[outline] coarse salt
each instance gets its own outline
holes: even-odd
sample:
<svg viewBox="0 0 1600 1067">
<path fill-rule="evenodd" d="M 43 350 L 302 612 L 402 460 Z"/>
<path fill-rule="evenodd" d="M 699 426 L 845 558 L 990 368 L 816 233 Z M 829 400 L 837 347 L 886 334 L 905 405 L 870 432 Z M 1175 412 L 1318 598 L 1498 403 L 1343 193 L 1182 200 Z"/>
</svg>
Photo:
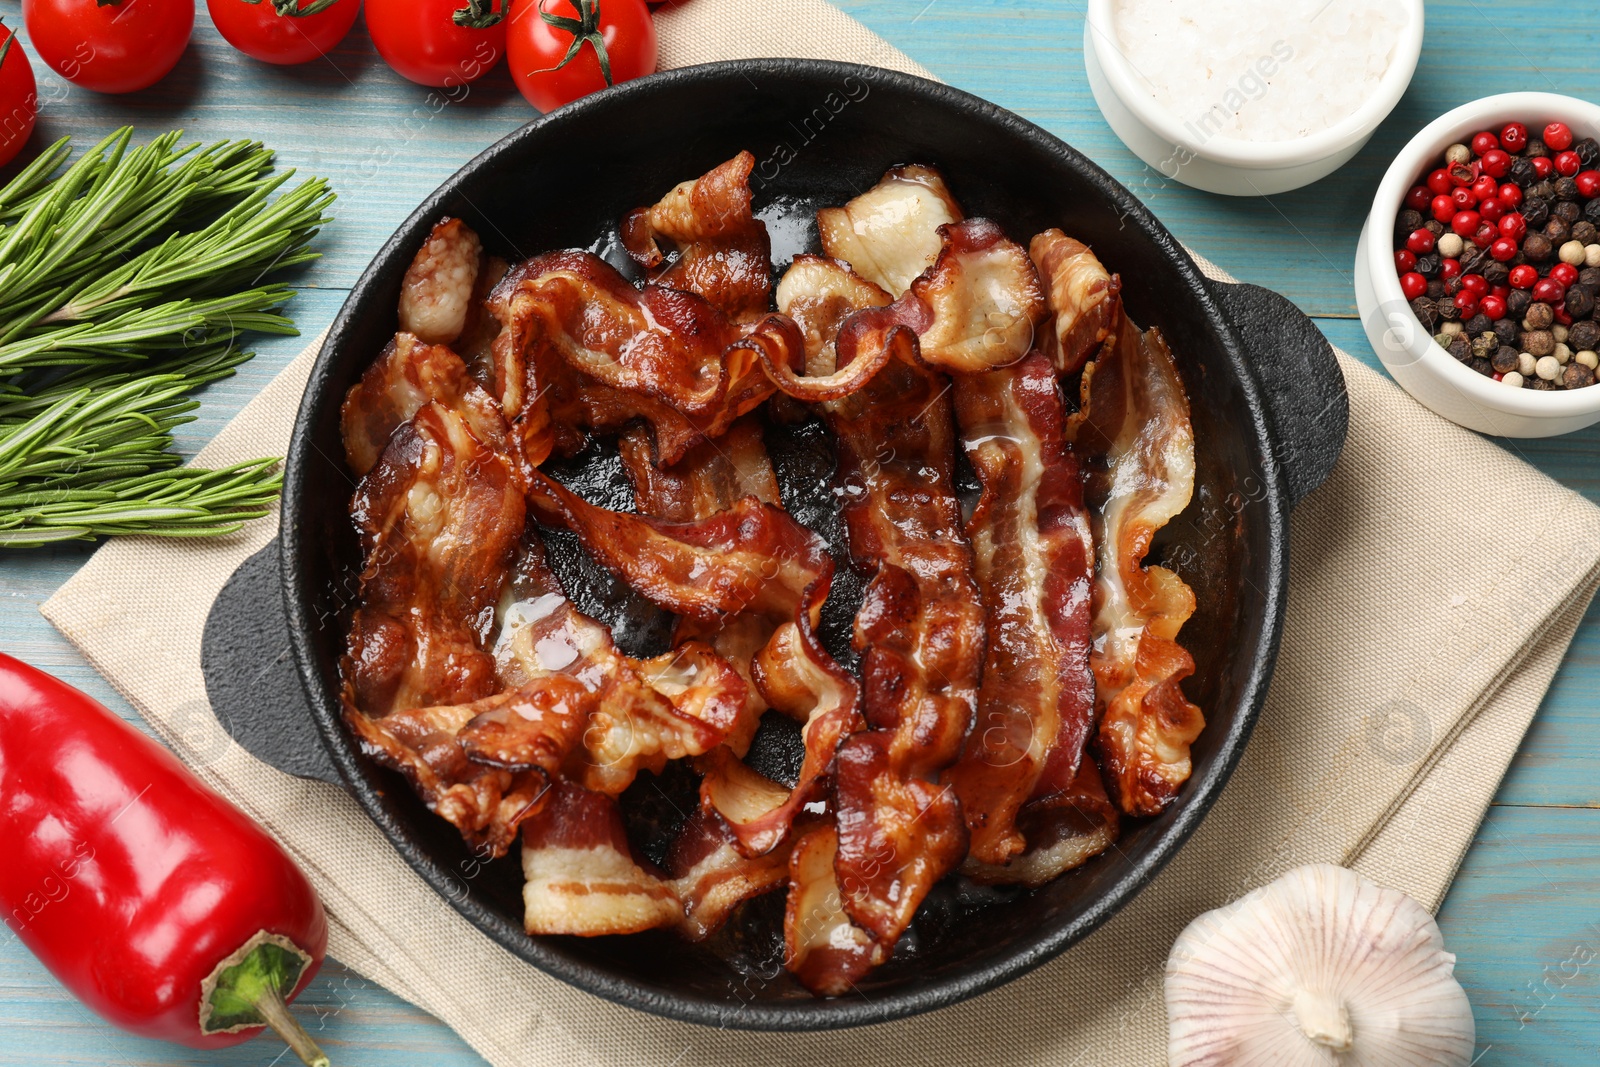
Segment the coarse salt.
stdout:
<svg viewBox="0 0 1600 1067">
<path fill-rule="evenodd" d="M 1114 0 L 1115 43 L 1152 99 L 1179 121 L 1191 146 L 1216 138 L 1263 142 L 1295 140 L 1327 129 L 1354 113 L 1375 91 L 1389 68 L 1409 15 L 1404 5 L 1386 0 Z"/>
</svg>

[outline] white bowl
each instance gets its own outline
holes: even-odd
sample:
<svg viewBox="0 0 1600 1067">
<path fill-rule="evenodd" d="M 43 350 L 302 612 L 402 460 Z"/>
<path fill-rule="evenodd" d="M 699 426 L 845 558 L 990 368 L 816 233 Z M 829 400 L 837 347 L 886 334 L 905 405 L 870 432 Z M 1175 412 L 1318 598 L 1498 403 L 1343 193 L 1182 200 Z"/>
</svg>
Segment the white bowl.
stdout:
<svg viewBox="0 0 1600 1067">
<path fill-rule="evenodd" d="M 1182 119 L 1159 106 L 1141 84 L 1141 77 L 1118 49 L 1112 21 L 1113 0 L 1089 0 L 1084 43 L 1085 67 L 1092 93 L 1108 124 L 1133 153 L 1164 176 L 1209 192 L 1241 196 L 1272 195 L 1307 185 L 1335 171 L 1359 151 L 1398 102 L 1412 79 L 1421 53 L 1424 24 L 1424 0 L 1395 0 L 1408 9 L 1409 19 L 1390 65 L 1376 91 L 1353 113 L 1325 131 L 1292 141 L 1259 142 L 1216 136 L 1202 140 L 1189 131 Z"/>
<path fill-rule="evenodd" d="M 1557 94 L 1525 92 L 1491 96 L 1458 107 L 1429 124 L 1399 152 L 1380 185 L 1357 249 L 1355 280 L 1358 308 L 1369 340 L 1392 377 L 1426 407 L 1461 425 L 1491 435 L 1526 438 L 1556 436 L 1600 422 L 1600 386 L 1554 393 L 1506 386 L 1459 363 L 1437 344 L 1411 311 L 1401 290 L 1393 259 L 1393 228 L 1407 192 L 1442 158 L 1445 148 L 1483 130 L 1497 131 L 1510 121 L 1522 121 L 1533 131 L 1556 119 L 1569 124 L 1578 136 L 1600 136 L 1600 106 Z"/>
</svg>

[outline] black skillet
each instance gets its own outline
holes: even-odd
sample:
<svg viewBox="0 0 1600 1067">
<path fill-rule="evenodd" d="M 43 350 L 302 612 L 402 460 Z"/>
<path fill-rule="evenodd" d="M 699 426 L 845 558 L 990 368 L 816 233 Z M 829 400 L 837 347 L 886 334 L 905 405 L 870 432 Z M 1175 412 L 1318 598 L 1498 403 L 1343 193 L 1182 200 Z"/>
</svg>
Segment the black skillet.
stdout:
<svg viewBox="0 0 1600 1067">
<path fill-rule="evenodd" d="M 481 931 L 529 963 L 582 989 L 635 1008 L 694 1023 L 758 1030 L 816 1030 L 885 1021 L 949 1005 L 1022 975 L 1085 936 L 1131 898 L 1181 846 L 1217 797 L 1245 744 L 1266 692 L 1283 623 L 1290 509 L 1329 473 L 1343 444 L 1347 413 L 1344 385 L 1330 349 L 1313 325 L 1287 301 L 1258 287 L 1209 283 L 1168 232 L 1128 191 L 1067 144 L 1000 108 L 940 84 L 872 68 L 799 60 L 754 60 L 672 71 L 599 95 L 529 124 L 474 159 L 424 203 L 387 243 L 353 289 L 312 372 L 287 462 L 280 542 L 244 564 L 219 599 L 207 627 L 206 669 L 214 705 L 235 736 L 274 765 L 346 786 L 417 872 Z M 359 755 L 340 719 L 337 672 L 357 566 L 338 428 L 340 398 L 391 337 L 402 273 L 430 227 L 443 214 L 463 217 L 495 252 L 514 258 L 560 247 L 600 247 L 623 213 L 747 148 L 757 154 L 756 207 L 773 220 L 778 264 L 815 239 L 807 224 L 816 206 L 845 202 L 898 162 L 940 167 L 969 214 L 997 218 L 1019 240 L 1055 225 L 1087 242 L 1122 280 L 1128 309 L 1139 323 L 1161 327 L 1177 354 L 1192 403 L 1198 462 L 1197 499 L 1162 536 L 1156 553 L 1194 586 L 1200 609 L 1183 633 L 1199 667 L 1185 687 L 1210 720 L 1194 751 L 1194 774 L 1177 803 L 1159 818 L 1131 824 L 1117 849 L 1036 892 L 984 892 L 956 884 L 940 888 L 893 960 L 863 983 L 860 997 L 817 1001 L 782 973 L 774 932 L 782 900 L 759 900 L 711 946 L 692 946 L 667 933 L 601 939 L 529 938 L 521 928 L 520 877 L 514 859 L 481 868 L 452 828 L 426 811 L 400 778 Z M 580 605 L 610 622 L 629 612 L 631 639 L 648 645 L 651 619 L 570 552 L 563 574 Z M 626 486 L 602 449 L 564 471 L 612 506 L 627 498 Z M 826 445 L 801 433 L 773 445 L 780 465 L 825 472 Z M 639 786 L 652 797 L 685 788 L 671 779 Z M 286 655 L 262 667 L 262 650 L 292 647 L 298 676 Z M 772 758 L 783 762 L 782 730 L 764 733 Z M 796 506 L 828 495 L 790 485 Z M 848 612 L 832 628 L 836 648 L 848 632 Z"/>
</svg>

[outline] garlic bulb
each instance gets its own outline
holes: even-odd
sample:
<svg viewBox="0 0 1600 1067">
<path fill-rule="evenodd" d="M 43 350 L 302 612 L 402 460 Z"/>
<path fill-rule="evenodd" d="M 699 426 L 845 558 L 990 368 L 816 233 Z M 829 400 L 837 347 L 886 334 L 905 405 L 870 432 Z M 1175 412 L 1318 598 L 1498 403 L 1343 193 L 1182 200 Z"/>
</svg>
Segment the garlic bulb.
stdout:
<svg viewBox="0 0 1600 1067">
<path fill-rule="evenodd" d="M 1379 887 L 1348 869 L 1320 864 L 1301 867 L 1229 905 L 1199 916 L 1179 935 L 1168 960 L 1165 981 L 1171 1067 L 1468 1067 L 1472 1058 L 1476 1030 L 1467 996 L 1452 975 L 1455 957 L 1444 950 L 1442 936 L 1430 912 L 1402 892 Z"/>
</svg>

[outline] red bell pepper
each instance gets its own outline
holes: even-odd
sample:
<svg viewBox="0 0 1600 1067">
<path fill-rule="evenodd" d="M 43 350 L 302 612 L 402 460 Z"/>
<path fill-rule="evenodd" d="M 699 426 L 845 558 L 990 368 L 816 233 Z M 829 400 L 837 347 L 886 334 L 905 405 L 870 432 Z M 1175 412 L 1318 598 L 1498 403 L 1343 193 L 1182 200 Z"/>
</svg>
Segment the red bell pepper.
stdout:
<svg viewBox="0 0 1600 1067">
<path fill-rule="evenodd" d="M 235 1046 L 272 1025 L 307 1064 L 327 1066 L 328 1061 L 286 1007 L 313 977 L 324 958 L 328 929 L 322 904 L 300 868 L 262 828 L 194 777 L 172 754 L 83 693 L 5 654 L 0 654 L 0 902 L 8 926 L 64 985 L 102 1017 L 134 1033 L 203 1049 Z"/>
</svg>

